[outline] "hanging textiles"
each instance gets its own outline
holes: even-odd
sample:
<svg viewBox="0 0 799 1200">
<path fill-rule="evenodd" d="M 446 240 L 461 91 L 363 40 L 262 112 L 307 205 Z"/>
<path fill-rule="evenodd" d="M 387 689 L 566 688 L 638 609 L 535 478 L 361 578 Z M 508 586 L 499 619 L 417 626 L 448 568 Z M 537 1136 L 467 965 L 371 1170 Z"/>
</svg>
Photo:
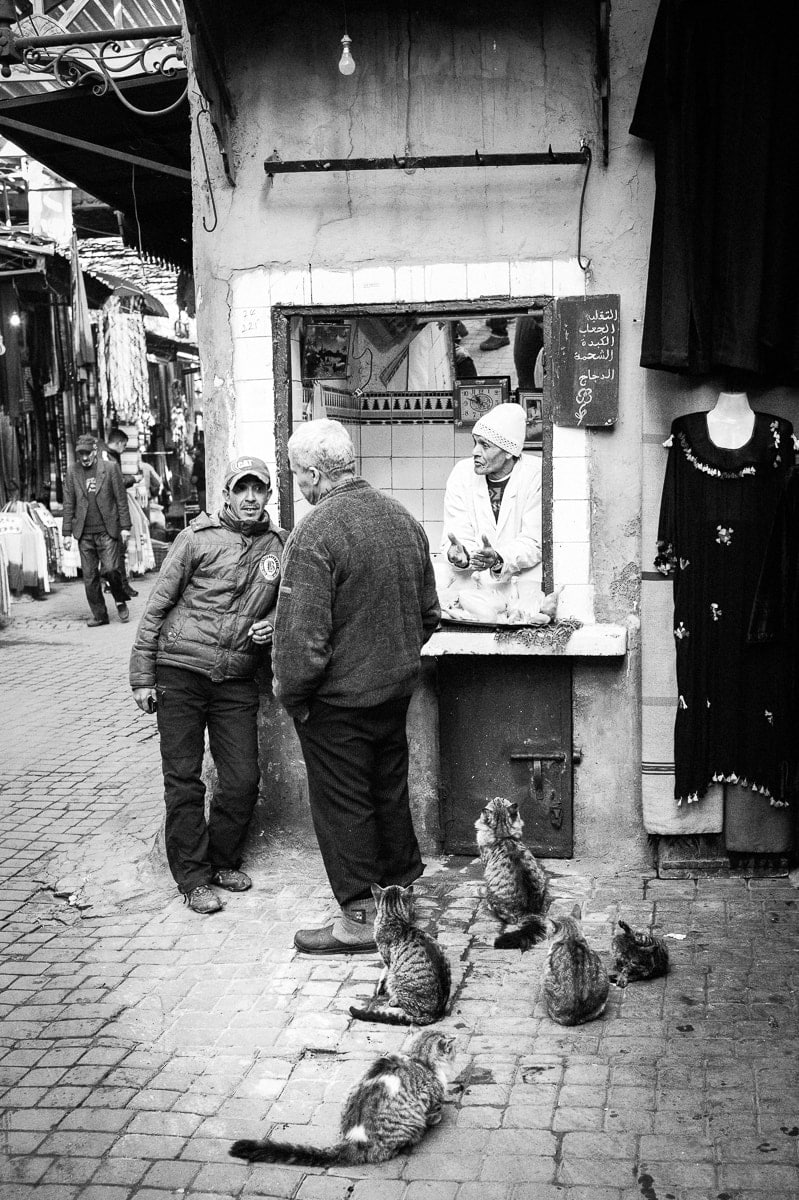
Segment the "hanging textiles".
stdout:
<svg viewBox="0 0 799 1200">
<path fill-rule="evenodd" d="M 147 571 L 155 568 L 155 558 L 150 535 L 148 522 L 144 512 L 136 498 L 135 486 L 127 490 L 128 501 L 132 524 L 130 535 L 127 542 L 127 562 L 129 574 L 142 575 Z"/>
<path fill-rule="evenodd" d="M 673 421 L 660 515 L 657 569 L 674 578 L 674 627 L 678 697 L 675 725 L 675 796 L 678 803 L 700 800 L 712 782 L 738 782 L 781 801 L 776 733 L 784 700 L 777 671 L 778 651 L 772 646 L 747 646 L 747 632 L 765 545 L 785 479 L 795 457 L 790 422 L 757 412 L 752 437 L 741 449 L 720 449 L 710 440 L 705 412 L 699 412 Z"/>
<path fill-rule="evenodd" d="M 799 470 L 793 470 L 781 498 L 770 536 L 756 593 L 749 633 L 750 641 L 755 643 L 774 642 L 779 648 L 781 675 L 785 696 L 778 733 L 780 744 L 780 765 L 787 795 L 794 799 L 799 796 Z"/>
<path fill-rule="evenodd" d="M 122 312 L 119 296 L 111 296 L 104 306 L 102 348 L 98 356 L 99 392 L 106 413 L 118 421 L 146 428 L 150 419 L 150 396 L 144 321 L 141 313 Z"/>
<path fill-rule="evenodd" d="M 656 186 L 641 359 L 641 366 L 704 374 L 730 368 L 763 373 L 784 384 L 799 380 L 799 242 L 795 235 L 795 214 L 799 206 L 799 161 L 794 152 L 796 79 L 799 75 L 799 4 L 754 4 L 733 0 L 660 0 L 630 133 L 654 144 Z"/>
<path fill-rule="evenodd" d="M 20 491 L 20 464 L 19 449 L 16 431 L 8 414 L 0 411 L 0 506 L 19 496 Z"/>
<path fill-rule="evenodd" d="M 12 592 L 20 592 L 27 588 L 35 589 L 38 593 L 49 593 L 50 587 L 46 540 L 42 526 L 27 510 L 27 506 L 20 502 L 13 502 L 0 511 L 0 540 L 3 544 L 8 562 L 8 584 Z"/>
<path fill-rule="evenodd" d="M 8 561 L 3 541 L 0 537 L 0 621 L 9 616 L 10 610 L 11 598 L 8 574 Z"/>
</svg>

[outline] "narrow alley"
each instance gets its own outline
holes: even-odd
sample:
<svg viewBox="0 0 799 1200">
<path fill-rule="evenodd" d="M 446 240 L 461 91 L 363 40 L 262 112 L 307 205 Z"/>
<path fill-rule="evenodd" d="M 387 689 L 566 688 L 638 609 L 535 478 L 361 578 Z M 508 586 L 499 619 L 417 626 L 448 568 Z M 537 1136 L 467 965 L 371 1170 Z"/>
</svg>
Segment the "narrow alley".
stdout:
<svg viewBox="0 0 799 1200">
<path fill-rule="evenodd" d="M 605 1016 L 580 1028 L 561 1028 L 547 1019 L 539 995 L 545 946 L 524 954 L 492 949 L 496 925 L 481 905 L 480 863 L 465 859 L 432 860 L 419 886 L 421 919 L 438 936 L 453 965 L 454 1001 L 441 1026 L 457 1036 L 457 1082 L 441 1122 L 413 1152 L 378 1167 L 321 1169 L 244 1163 L 227 1156 L 233 1139 L 267 1135 L 324 1146 L 334 1140 L 346 1090 L 377 1054 L 402 1047 L 408 1031 L 352 1021 L 348 1006 L 369 996 L 379 974 L 376 957 L 315 960 L 294 952 L 293 930 L 324 918 L 329 897 L 317 849 L 280 830 L 251 851 L 253 891 L 228 897 L 220 915 L 202 919 L 181 903 L 160 855 L 161 782 L 156 727 L 133 706 L 126 680 L 129 647 L 154 574 L 141 581 L 130 624 L 87 630 L 81 582 L 61 583 L 44 603 L 17 603 L 1 633 L 0 968 L 0 1200 L 218 1200 L 248 1196 L 321 1200 L 794 1200 L 799 1192 L 799 895 L 786 878 L 667 879 L 588 861 L 550 861 L 557 909 L 579 904 L 590 942 L 606 954 L 617 915 L 636 925 L 654 924 L 668 939 L 672 968 L 666 978 L 612 990 Z"/>
</svg>

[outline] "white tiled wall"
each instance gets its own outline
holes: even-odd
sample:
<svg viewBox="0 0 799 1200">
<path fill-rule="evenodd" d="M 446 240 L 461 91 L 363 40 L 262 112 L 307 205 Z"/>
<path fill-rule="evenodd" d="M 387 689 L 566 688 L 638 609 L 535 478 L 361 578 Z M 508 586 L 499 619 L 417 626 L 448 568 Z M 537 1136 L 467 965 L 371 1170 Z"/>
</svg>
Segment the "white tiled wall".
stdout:
<svg viewBox="0 0 799 1200">
<path fill-rule="evenodd" d="M 234 273 L 230 287 L 231 329 L 233 341 L 233 380 L 236 397 L 234 453 L 248 451 L 263 456 L 276 476 L 274 390 L 270 308 L 275 304 L 324 305 L 407 302 L 462 301 L 486 296 L 509 297 L 583 295 L 586 278 L 575 259 L 504 261 L 485 263 L 361 267 L 354 270 L 258 268 Z M 443 492 L 447 476 L 457 459 L 471 455 L 472 431 L 442 424 L 361 426 L 356 444 L 362 473 L 372 484 L 392 493 L 424 523 L 433 549 L 437 549 L 442 535 Z M 593 588 L 590 571 L 590 528 L 591 500 L 586 431 L 555 427 L 553 439 L 553 548 L 555 584 L 564 585 L 558 612 L 593 622 Z M 292 401 L 294 420 L 302 419 L 302 389 L 295 385 Z M 300 516 L 308 507 L 295 488 L 295 516 Z"/>
</svg>

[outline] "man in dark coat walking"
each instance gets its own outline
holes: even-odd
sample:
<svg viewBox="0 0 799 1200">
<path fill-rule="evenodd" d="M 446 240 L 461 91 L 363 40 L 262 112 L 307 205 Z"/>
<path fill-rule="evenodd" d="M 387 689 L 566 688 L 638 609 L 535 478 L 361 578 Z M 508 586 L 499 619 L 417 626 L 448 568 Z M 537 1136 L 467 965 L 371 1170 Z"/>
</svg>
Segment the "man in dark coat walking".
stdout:
<svg viewBox="0 0 799 1200">
<path fill-rule="evenodd" d="M 287 542 L 276 619 L 273 665 L 277 696 L 294 720 L 307 770 L 311 813 L 325 867 L 340 913 L 331 925 L 296 932 L 296 948 L 310 954 L 374 952 L 372 884 L 407 886 L 422 874 L 423 866 L 409 808 L 406 718 L 411 696 L 420 677 L 420 651 L 439 623 L 440 611 L 426 533 L 406 508 L 356 476 L 354 446 L 343 424 L 323 419 L 302 424 L 288 441 L 289 463 L 301 493 L 315 508 L 296 525 Z"/>
<path fill-rule="evenodd" d="M 64 483 L 63 524 L 62 529 L 65 547 L 70 547 L 73 534 L 77 538 L 85 591 L 92 615 L 87 623 L 90 628 L 109 624 L 108 612 L 102 590 L 101 578 L 106 579 L 116 603 L 119 619 L 126 623 L 129 619 L 126 593 L 121 575 L 120 545 L 129 535 L 132 524 L 127 496 L 121 471 L 117 464 L 98 457 L 96 438 L 90 434 L 81 434 L 76 443 L 77 462 L 68 469 Z"/>
</svg>

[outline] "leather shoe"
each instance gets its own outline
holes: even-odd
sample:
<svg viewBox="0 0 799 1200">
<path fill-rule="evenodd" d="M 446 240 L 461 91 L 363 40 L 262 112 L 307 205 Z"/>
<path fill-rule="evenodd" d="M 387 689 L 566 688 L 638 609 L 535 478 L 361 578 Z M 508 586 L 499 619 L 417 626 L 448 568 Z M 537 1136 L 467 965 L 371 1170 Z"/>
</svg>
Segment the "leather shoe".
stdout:
<svg viewBox="0 0 799 1200">
<path fill-rule="evenodd" d="M 355 942 L 344 942 L 334 936 L 332 924 L 321 928 L 298 930 L 294 937 L 294 945 L 301 953 L 317 955 L 376 953 L 377 948 L 374 940 Z"/>
<path fill-rule="evenodd" d="M 184 900 L 194 912 L 203 915 L 208 915 L 222 910 L 223 906 L 219 898 L 208 885 L 199 885 L 185 894 Z"/>
<path fill-rule="evenodd" d="M 230 869 L 218 869 L 212 877 L 212 883 L 217 886 L 229 891 L 236 892 L 242 892 L 250 889 L 252 885 L 252 881 L 248 875 L 240 870 Z"/>
<path fill-rule="evenodd" d="M 129 611 L 126 603 L 122 603 L 117 605 L 117 610 L 119 619 L 123 624 L 129 621 Z"/>
<path fill-rule="evenodd" d="M 107 625 L 110 623 L 107 617 L 104 619 L 100 619 L 92 617 L 86 621 L 87 627 L 92 628 Z"/>
<path fill-rule="evenodd" d="M 125 590 L 125 595 L 127 599 L 132 599 L 138 597 L 139 594 L 138 591 L 130 587 Z"/>
<path fill-rule="evenodd" d="M 481 351 L 492 351 L 503 347 L 509 345 L 509 337 L 495 334 L 492 333 L 482 342 L 478 345 Z"/>
</svg>

